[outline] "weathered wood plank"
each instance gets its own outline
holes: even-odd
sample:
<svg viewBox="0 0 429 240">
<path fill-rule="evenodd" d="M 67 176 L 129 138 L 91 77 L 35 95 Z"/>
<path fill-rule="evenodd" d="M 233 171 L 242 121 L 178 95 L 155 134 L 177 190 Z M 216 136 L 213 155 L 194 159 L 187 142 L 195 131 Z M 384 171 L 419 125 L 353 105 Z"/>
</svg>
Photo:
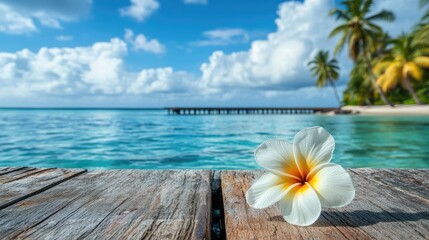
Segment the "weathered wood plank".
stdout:
<svg viewBox="0 0 429 240">
<path fill-rule="evenodd" d="M 389 174 L 396 171 L 389 172 L 385 177 L 397 178 L 390 183 L 375 181 L 363 174 L 367 170 L 357 171 L 351 173 L 356 189 L 356 196 L 353 202 L 345 207 L 338 209 L 324 209 L 320 218 L 315 224 L 309 227 L 297 227 L 289 224 L 281 218 L 279 208 L 275 206 L 262 210 L 253 209 L 248 206 L 245 200 L 245 193 L 254 181 L 263 172 L 253 171 L 223 171 L 221 175 L 225 214 L 226 235 L 228 239 L 303 239 L 307 238 L 314 239 L 408 239 L 426 239 L 429 235 L 429 201 L 421 195 L 415 196 L 419 189 L 425 189 L 420 186 L 414 187 L 414 194 L 409 194 L 404 190 L 391 185 L 398 181 L 404 181 L 403 186 L 412 185 L 413 181 L 398 178 L 401 175 Z"/>
<path fill-rule="evenodd" d="M 47 169 L 37 168 L 25 167 L 23 168 L 19 168 L 12 171 L 8 171 L 7 173 L 1 175 L 0 178 L 0 183 L 12 182 L 13 181 L 17 179 L 22 178 L 26 176 L 30 176 L 36 172 L 38 172 L 46 170 Z"/>
<path fill-rule="evenodd" d="M 10 171 L 0 176 L 0 209 L 5 208 L 17 202 L 46 190 L 60 183 L 78 175 L 87 170 L 79 169 L 47 169 L 25 168 L 21 168 Z"/>
<path fill-rule="evenodd" d="M 349 169 L 352 171 L 362 176 L 372 180 L 377 181 L 383 184 L 391 186 L 408 193 L 409 194 L 422 197 L 429 200 L 429 170 L 417 169 L 379 169 L 361 168 L 359 169 Z"/>
<path fill-rule="evenodd" d="M 291 225 L 285 222 L 281 216 L 277 206 L 261 210 L 252 209 L 247 204 L 245 200 L 245 193 L 255 179 L 263 173 L 258 171 L 222 171 L 221 176 L 224 205 L 226 234 L 227 239 L 312 239 L 316 238 L 333 239 L 340 239 L 344 237 L 343 233 L 335 229 L 328 227 L 308 227 L 304 228 Z M 319 224 L 322 226 L 330 226 L 329 220 L 325 218 L 321 218 Z"/>
<path fill-rule="evenodd" d="M 25 168 L 23 167 L 3 167 L 1 168 L 0 169 L 0 176 L 14 171 Z"/>
<path fill-rule="evenodd" d="M 427 200 L 417 196 L 411 195 L 390 185 L 385 185 L 369 179 L 366 175 L 357 170 L 357 174 L 354 169 L 350 171 L 356 187 L 356 196 L 354 201 L 349 205 L 340 209 L 333 209 L 328 212 L 332 220 L 333 225 L 342 230 L 348 231 L 351 227 L 358 228 L 376 239 L 425 239 L 429 234 L 428 226 L 429 222 L 429 205 Z M 403 181 L 403 180 L 396 178 L 396 181 Z M 378 175 L 383 176 L 382 171 Z"/>
<path fill-rule="evenodd" d="M 20 238 L 39 239 L 56 239 L 60 236 L 65 239 L 75 239 L 79 238 L 92 239 L 100 238 L 105 239 L 210 239 L 210 204 L 211 198 L 210 179 L 211 171 L 156 171 L 119 170 L 115 171 L 96 171 L 83 174 L 46 191 L 0 211 L 0 239 Z"/>
<path fill-rule="evenodd" d="M 395 237 L 402 236 L 405 238 L 410 236 L 421 237 L 429 237 L 429 199 L 417 196 L 414 195 L 397 188 L 397 184 L 394 185 L 380 184 L 376 181 L 367 178 L 367 176 L 358 171 L 351 171 L 352 176 L 358 176 L 360 181 L 356 181 L 357 188 L 364 189 L 362 196 L 368 201 L 370 206 L 376 206 L 382 210 L 394 222 L 397 227 L 394 229 L 386 229 L 392 232 L 391 230 L 399 231 L 394 235 Z M 391 183 L 406 182 L 411 187 L 414 183 L 398 176 L 394 182 Z M 380 178 L 386 178 L 391 177 L 380 172 L 379 174 Z M 389 227 L 395 227 L 395 226 L 389 225 Z M 407 170 L 403 170 L 402 174 Z"/>
</svg>

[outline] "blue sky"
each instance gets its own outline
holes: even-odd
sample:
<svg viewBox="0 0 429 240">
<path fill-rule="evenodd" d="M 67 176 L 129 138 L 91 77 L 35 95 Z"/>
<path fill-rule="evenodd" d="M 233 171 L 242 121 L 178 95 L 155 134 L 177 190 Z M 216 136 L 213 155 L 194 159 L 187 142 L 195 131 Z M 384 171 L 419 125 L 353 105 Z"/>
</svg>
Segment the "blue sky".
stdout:
<svg viewBox="0 0 429 240">
<path fill-rule="evenodd" d="M 317 0 L 307 0 L 303 2 L 278 1 L 174 0 L 35 0 L 0 0 L 0 107 L 159 107 L 176 105 L 191 106 L 335 106 L 336 102 L 331 89 L 316 89 L 305 65 L 318 49 L 332 49 L 335 41 L 326 38 L 336 22 L 326 14 L 335 5 L 335 1 Z M 417 7 L 417 1 L 379 0 L 374 5 L 374 11 L 385 8 L 396 12 L 398 19 L 395 24 L 383 24 L 393 35 L 409 30 L 421 14 Z M 339 88 L 344 89 L 351 63 L 345 54 L 338 56 L 342 68 Z"/>
</svg>

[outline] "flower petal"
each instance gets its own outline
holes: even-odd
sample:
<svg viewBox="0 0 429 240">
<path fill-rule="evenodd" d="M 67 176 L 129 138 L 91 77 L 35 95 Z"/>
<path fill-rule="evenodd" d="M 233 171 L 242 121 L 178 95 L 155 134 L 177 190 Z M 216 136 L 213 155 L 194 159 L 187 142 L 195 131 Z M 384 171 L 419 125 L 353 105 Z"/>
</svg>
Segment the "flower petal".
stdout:
<svg viewBox="0 0 429 240">
<path fill-rule="evenodd" d="M 304 129 L 299 132 L 295 135 L 293 146 L 293 150 L 296 161 L 302 175 L 304 176 L 309 173 L 310 170 L 316 166 L 323 163 L 327 163 L 331 160 L 335 145 L 335 141 L 331 134 L 321 127 L 312 127 L 310 128 Z"/>
<path fill-rule="evenodd" d="M 283 179 L 271 173 L 265 173 L 257 180 L 253 184 L 246 193 L 246 200 L 249 205 L 254 208 L 260 209 L 268 207 L 277 202 L 287 194 L 288 187 L 294 183 L 292 182 L 284 181 L 291 178 Z"/>
<path fill-rule="evenodd" d="M 283 216 L 286 221 L 292 224 L 300 226 L 307 226 L 313 224 L 317 220 L 321 213 L 321 204 L 318 197 L 316 193 L 313 189 L 309 184 L 295 186 L 285 197 L 280 200 L 280 209 Z"/>
<path fill-rule="evenodd" d="M 286 176 L 299 179 L 299 172 L 294 159 L 293 148 L 292 144 L 285 140 L 268 140 L 263 143 L 256 149 L 255 154 L 255 159 L 258 164 L 264 168 L 275 174 L 279 176 Z"/>
<path fill-rule="evenodd" d="M 323 207 L 339 207 L 344 206 L 351 202 L 355 195 L 355 189 L 353 185 L 352 180 L 350 176 L 344 168 L 339 165 L 331 163 L 320 165 L 312 171 L 309 175 L 310 178 L 309 183 L 314 189 L 318 195 L 320 200 Z"/>
</svg>

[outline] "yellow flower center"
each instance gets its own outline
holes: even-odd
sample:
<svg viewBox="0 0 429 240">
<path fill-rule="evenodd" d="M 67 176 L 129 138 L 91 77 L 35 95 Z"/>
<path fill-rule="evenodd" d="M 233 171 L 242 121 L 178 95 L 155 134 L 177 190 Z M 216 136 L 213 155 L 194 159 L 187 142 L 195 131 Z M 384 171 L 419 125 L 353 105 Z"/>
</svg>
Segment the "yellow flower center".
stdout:
<svg viewBox="0 0 429 240">
<path fill-rule="evenodd" d="M 300 166 L 298 169 L 298 166 L 290 166 L 286 168 L 285 167 L 284 171 L 288 176 L 283 177 L 282 180 L 282 184 L 285 184 L 285 189 L 295 184 L 294 191 L 304 191 L 308 189 L 308 185 L 305 183 L 307 183 L 313 187 L 317 185 L 317 180 L 314 173 L 310 174 L 311 168 L 307 166 Z"/>
</svg>

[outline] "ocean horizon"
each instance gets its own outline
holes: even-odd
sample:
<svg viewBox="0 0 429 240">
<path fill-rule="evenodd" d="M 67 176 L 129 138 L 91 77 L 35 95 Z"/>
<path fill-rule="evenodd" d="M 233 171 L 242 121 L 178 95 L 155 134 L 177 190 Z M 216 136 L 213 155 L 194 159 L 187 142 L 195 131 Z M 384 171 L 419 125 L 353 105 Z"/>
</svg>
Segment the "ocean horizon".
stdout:
<svg viewBox="0 0 429 240">
<path fill-rule="evenodd" d="M 98 169 L 215 169 L 226 170 L 259 169 L 253 157 L 253 151 L 264 141 L 271 139 L 285 139 L 292 142 L 294 135 L 303 128 L 314 126 L 322 126 L 332 134 L 337 142 L 332 161 L 347 167 L 394 168 L 429 168 L 429 149 L 425 146 L 429 140 L 429 119 L 424 116 L 376 116 L 342 115 L 331 116 L 321 115 L 209 115 L 187 116 L 168 115 L 165 109 L 107 108 L 0 108 L 0 166 L 19 166 Z"/>
</svg>

